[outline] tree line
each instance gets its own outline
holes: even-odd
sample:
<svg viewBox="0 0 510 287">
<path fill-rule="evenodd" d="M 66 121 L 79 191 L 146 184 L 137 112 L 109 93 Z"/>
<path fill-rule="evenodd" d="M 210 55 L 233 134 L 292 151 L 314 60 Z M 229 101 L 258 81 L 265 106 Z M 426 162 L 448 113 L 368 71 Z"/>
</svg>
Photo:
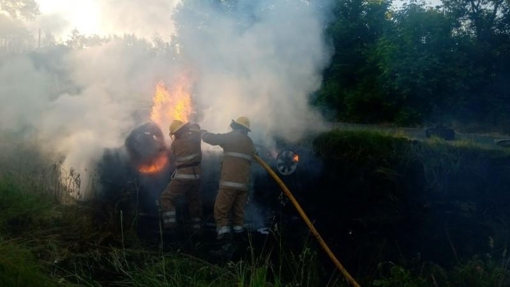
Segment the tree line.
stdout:
<svg viewBox="0 0 510 287">
<path fill-rule="evenodd" d="M 412 1 L 397 8 L 389 0 L 335 0 L 334 13 L 335 20 L 330 23 L 327 29 L 327 35 L 335 49 L 330 65 L 323 73 L 323 85 L 314 98 L 314 103 L 325 111 L 331 119 L 351 122 L 374 123 L 391 123 L 401 125 L 456 124 L 467 129 L 488 129 L 510 132 L 510 0 L 443 0 L 442 4 L 432 7 L 422 2 Z"/>
</svg>

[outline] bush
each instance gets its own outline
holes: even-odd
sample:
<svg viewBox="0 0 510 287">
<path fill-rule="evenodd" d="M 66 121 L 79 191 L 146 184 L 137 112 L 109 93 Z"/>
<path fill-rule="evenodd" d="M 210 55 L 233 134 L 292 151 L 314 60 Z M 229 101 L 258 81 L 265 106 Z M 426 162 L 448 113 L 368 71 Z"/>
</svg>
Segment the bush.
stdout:
<svg viewBox="0 0 510 287">
<path fill-rule="evenodd" d="M 56 281 L 49 277 L 40 266 L 29 249 L 19 244 L 6 241 L 0 238 L 0 286 L 19 287 L 57 286 Z"/>
<path fill-rule="evenodd" d="M 33 223 L 37 222 L 51 211 L 52 204 L 47 195 L 41 193 L 23 190 L 22 190 L 18 184 L 11 179 L 7 178 L 0 178 L 0 230 L 9 228 L 21 231 L 28 228 Z"/>
</svg>

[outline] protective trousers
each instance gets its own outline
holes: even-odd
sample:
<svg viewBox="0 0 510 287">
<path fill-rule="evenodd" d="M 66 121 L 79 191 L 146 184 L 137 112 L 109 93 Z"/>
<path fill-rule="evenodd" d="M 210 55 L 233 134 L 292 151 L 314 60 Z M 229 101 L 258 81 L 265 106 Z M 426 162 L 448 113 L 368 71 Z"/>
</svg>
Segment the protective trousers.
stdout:
<svg viewBox="0 0 510 287">
<path fill-rule="evenodd" d="M 232 210 L 231 216 L 234 232 L 239 233 L 244 231 L 244 208 L 246 204 L 248 196 L 248 192 L 245 190 L 240 190 L 220 188 L 214 206 L 214 215 L 217 227 L 218 234 L 218 238 L 221 238 L 225 234 L 230 233 L 229 216 Z"/>
<path fill-rule="evenodd" d="M 189 212 L 192 222 L 192 227 L 199 230 L 201 222 L 201 214 L 202 210 L 200 196 L 199 197 L 200 182 L 199 180 L 173 179 L 169 184 L 160 197 L 160 203 L 162 211 L 163 223 L 165 228 L 173 228 L 176 224 L 176 207 L 175 209 L 176 200 L 181 196 L 185 196 L 187 197 Z"/>
</svg>

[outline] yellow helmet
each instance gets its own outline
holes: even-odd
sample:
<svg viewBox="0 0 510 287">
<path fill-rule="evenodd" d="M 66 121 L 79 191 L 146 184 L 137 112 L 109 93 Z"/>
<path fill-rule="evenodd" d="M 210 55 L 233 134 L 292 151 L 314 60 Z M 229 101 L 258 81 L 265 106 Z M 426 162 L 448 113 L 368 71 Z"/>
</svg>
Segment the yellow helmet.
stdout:
<svg viewBox="0 0 510 287">
<path fill-rule="evenodd" d="M 234 122 L 239 125 L 240 125 L 245 128 L 249 131 L 251 131 L 250 128 L 250 121 L 247 117 L 241 116 L 242 117 L 238 117 L 237 120 L 233 121 Z"/>
<path fill-rule="evenodd" d="M 172 135 L 174 134 L 183 127 L 186 126 L 184 125 L 186 124 L 179 120 L 172 120 L 174 121 L 170 124 L 169 129 L 170 135 Z"/>
</svg>

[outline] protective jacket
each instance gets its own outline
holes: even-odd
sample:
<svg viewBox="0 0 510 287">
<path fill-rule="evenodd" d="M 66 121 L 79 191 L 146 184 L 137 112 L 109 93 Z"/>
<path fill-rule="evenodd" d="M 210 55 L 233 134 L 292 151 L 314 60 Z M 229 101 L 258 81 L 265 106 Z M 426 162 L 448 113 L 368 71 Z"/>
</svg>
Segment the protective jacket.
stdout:
<svg viewBox="0 0 510 287">
<path fill-rule="evenodd" d="M 175 139 L 172 143 L 170 148 L 175 160 L 176 170 L 175 174 L 173 175 L 173 179 L 185 179 L 192 180 L 200 178 L 201 171 L 200 166 L 202 158 L 200 132 L 187 132 L 180 137 Z"/>
<path fill-rule="evenodd" d="M 177 199 L 181 196 L 186 196 L 188 199 L 188 207 L 192 222 L 192 227 L 196 229 L 200 228 L 201 216 L 201 200 L 199 194 L 200 184 L 201 168 L 200 164 L 202 158 L 200 133 L 189 131 L 176 138 L 172 143 L 170 149 L 173 155 L 176 168 L 170 182 L 160 197 L 160 201 L 164 226 L 166 228 L 174 227 L 176 223 L 176 209 L 175 207 Z"/>
<path fill-rule="evenodd" d="M 248 184 L 250 180 L 251 164 L 255 150 L 253 142 L 247 134 L 238 130 L 234 130 L 225 134 L 220 134 L 204 133 L 202 136 L 203 141 L 212 145 L 218 145 L 222 147 L 224 151 L 221 172 L 220 188 L 226 189 L 243 190 L 248 190 Z"/>
</svg>

